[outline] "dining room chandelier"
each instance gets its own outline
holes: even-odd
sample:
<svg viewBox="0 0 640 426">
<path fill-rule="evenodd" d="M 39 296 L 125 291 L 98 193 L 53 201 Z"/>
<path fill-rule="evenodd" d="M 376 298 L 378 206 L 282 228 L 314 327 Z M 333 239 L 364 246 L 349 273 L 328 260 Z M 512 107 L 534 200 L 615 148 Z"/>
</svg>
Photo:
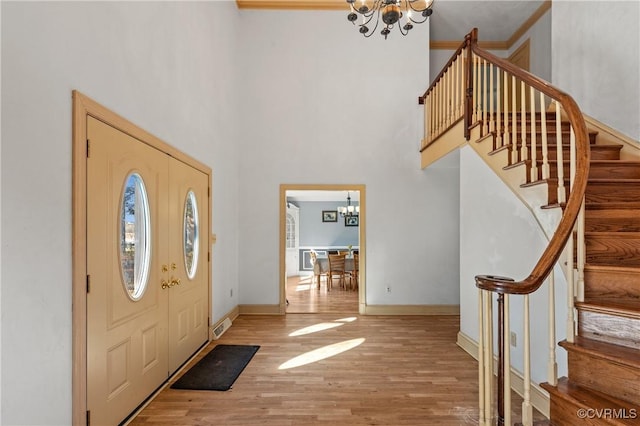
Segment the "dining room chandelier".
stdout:
<svg viewBox="0 0 640 426">
<path fill-rule="evenodd" d="M 433 12 L 432 8 L 433 0 L 346 0 L 349 5 L 351 10 L 347 17 L 350 22 L 359 26 L 359 32 L 368 38 L 376 31 L 381 17 L 384 27 L 380 32 L 386 39 L 396 23 L 399 30 L 403 36 L 406 36 L 415 24 L 420 24 L 426 22 L 429 17 Z M 369 26 L 375 18 L 375 22 L 372 30 L 370 31 Z M 359 25 L 355 22 L 362 16 L 362 21 Z"/>
<path fill-rule="evenodd" d="M 344 217 L 358 216 L 359 214 L 359 206 L 355 206 L 351 205 L 351 200 L 350 195 L 348 192 L 347 199 L 347 205 L 338 207 L 338 211 L 341 216 Z"/>
</svg>

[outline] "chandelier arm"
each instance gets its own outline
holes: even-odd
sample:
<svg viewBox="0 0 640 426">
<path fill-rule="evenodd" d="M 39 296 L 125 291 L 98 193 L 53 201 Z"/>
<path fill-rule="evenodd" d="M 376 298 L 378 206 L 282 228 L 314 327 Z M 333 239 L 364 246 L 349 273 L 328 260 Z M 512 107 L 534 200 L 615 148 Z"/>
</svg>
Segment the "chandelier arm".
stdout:
<svg viewBox="0 0 640 426">
<path fill-rule="evenodd" d="M 412 11 L 421 12 L 430 8 L 432 7 L 433 1 L 430 2 L 428 6 L 423 9 L 415 8 L 412 4 L 420 0 L 403 0 L 409 7 Z"/>
<path fill-rule="evenodd" d="M 364 37 L 367 38 L 371 37 L 375 32 L 378 26 L 379 22 L 379 13 L 375 16 L 377 16 L 376 22 L 375 23 L 374 28 L 367 33 L 363 34 Z M 365 25 L 369 23 L 372 19 L 374 17 L 371 17 L 365 24 Z"/>
<path fill-rule="evenodd" d="M 424 19 L 420 21 L 414 20 L 413 18 L 409 18 L 409 19 L 412 23 L 419 24 L 426 22 L 428 20 L 429 16 L 425 17 L 424 18 Z"/>
</svg>

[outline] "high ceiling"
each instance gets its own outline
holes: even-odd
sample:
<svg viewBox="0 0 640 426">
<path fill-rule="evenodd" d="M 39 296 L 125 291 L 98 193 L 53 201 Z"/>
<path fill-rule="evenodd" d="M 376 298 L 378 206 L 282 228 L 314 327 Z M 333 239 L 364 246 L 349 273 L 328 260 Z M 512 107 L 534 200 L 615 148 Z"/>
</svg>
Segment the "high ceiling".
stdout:
<svg viewBox="0 0 640 426">
<path fill-rule="evenodd" d="M 478 28 L 480 41 L 488 48 L 506 49 L 543 13 L 550 8 L 551 0 L 434 0 L 433 8 L 434 12 L 430 19 L 430 38 L 432 47 L 449 48 L 456 43 L 459 44 L 467 33 L 474 27 Z M 236 0 L 239 8 L 258 9 L 294 9 L 317 10 L 348 10 L 347 0 Z"/>
</svg>

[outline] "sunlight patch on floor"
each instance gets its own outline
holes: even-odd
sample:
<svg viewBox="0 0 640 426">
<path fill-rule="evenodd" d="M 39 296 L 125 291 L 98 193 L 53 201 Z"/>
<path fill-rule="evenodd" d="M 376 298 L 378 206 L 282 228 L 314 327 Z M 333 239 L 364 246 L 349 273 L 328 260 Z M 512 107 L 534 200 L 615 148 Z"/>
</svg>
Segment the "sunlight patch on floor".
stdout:
<svg viewBox="0 0 640 426">
<path fill-rule="evenodd" d="M 348 318 L 344 318 L 335 320 L 337 322 L 348 323 L 356 321 L 358 319 L 355 317 L 346 317 Z"/>
<path fill-rule="evenodd" d="M 304 285 L 300 285 L 296 286 L 296 291 L 307 291 L 311 289 L 311 286 L 308 284 Z"/>
<path fill-rule="evenodd" d="M 280 365 L 278 369 L 283 370 L 294 368 L 309 364 L 335 356 L 352 349 L 358 346 L 364 342 L 366 338 L 357 338 L 328 345 L 300 355 Z"/>
<path fill-rule="evenodd" d="M 289 334 L 289 337 L 293 337 L 305 335 L 338 327 L 344 325 L 343 323 L 320 323 L 314 325 L 297 330 Z"/>
</svg>

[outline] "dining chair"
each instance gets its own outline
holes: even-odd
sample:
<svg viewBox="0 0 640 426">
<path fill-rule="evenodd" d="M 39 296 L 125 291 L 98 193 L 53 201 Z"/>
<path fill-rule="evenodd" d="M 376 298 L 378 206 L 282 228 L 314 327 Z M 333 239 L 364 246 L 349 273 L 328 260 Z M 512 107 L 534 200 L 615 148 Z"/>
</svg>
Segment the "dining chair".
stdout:
<svg viewBox="0 0 640 426">
<path fill-rule="evenodd" d="M 328 283 L 328 279 L 329 275 L 328 271 L 322 271 L 319 264 L 317 260 L 317 253 L 313 251 L 310 252 L 311 261 L 313 266 L 314 274 L 314 280 L 317 279 L 318 286 L 318 290 L 320 290 L 321 284 L 321 277 L 324 276 L 327 283 L 327 289 L 329 289 Z"/>
<path fill-rule="evenodd" d="M 329 271 L 328 282 L 327 286 L 328 290 L 332 287 L 334 277 L 338 277 L 340 286 L 344 288 L 345 286 L 345 255 L 335 254 L 329 254 Z"/>
<path fill-rule="evenodd" d="M 353 257 L 353 268 L 351 272 L 351 278 L 350 282 L 352 283 L 352 288 L 354 291 L 358 290 L 359 278 L 359 254 L 354 252 Z"/>
</svg>

